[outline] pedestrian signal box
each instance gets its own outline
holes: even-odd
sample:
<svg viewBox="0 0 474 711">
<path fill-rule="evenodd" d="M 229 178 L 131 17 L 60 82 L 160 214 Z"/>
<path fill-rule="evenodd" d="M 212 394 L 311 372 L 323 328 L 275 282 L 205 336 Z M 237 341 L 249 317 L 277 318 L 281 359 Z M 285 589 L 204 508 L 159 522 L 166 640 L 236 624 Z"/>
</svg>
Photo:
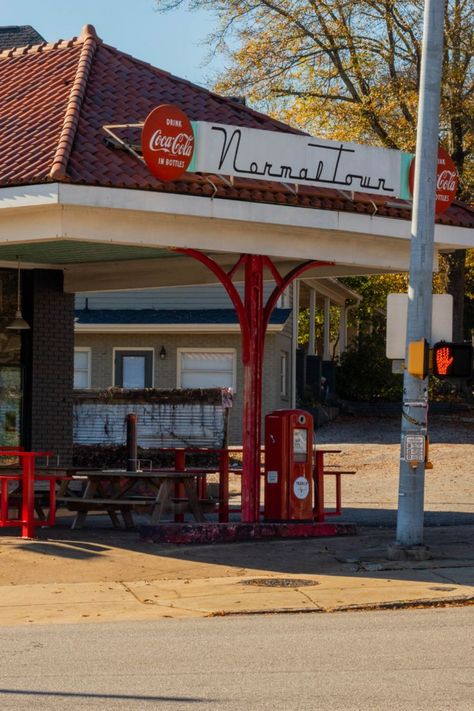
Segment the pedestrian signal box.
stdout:
<svg viewBox="0 0 474 711">
<path fill-rule="evenodd" d="M 473 349 L 472 344 L 466 342 L 462 343 L 453 343 L 441 341 L 437 343 L 433 346 L 432 366 L 432 373 L 440 378 L 454 377 L 467 378 L 471 376 L 473 367 Z"/>
<path fill-rule="evenodd" d="M 413 376 L 422 379 L 427 378 L 429 371 L 429 345 L 426 339 L 423 338 L 418 341 L 410 342 L 408 348 L 408 364 L 407 371 Z"/>
</svg>

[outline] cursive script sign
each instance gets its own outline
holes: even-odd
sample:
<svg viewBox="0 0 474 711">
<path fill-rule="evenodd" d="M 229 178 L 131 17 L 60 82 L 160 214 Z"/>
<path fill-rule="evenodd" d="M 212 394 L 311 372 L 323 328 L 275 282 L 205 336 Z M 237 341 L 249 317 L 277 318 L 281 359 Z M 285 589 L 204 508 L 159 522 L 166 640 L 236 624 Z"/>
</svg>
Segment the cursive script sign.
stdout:
<svg viewBox="0 0 474 711">
<path fill-rule="evenodd" d="M 213 173 L 245 178 L 292 183 L 383 195 L 400 196 L 401 190 L 402 152 L 351 143 L 324 140 L 300 135 L 197 121 L 197 142 L 194 171 Z"/>
</svg>

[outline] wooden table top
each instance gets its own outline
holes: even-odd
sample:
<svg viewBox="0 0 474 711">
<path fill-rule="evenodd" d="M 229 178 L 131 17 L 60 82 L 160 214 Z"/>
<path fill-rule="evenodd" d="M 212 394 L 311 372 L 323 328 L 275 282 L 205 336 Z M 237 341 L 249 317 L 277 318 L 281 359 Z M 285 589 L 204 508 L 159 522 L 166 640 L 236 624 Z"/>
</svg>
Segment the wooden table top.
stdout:
<svg viewBox="0 0 474 711">
<path fill-rule="evenodd" d="M 59 467 L 37 466 L 35 468 L 35 477 L 43 477 L 48 476 L 62 478 L 60 477 L 70 476 L 78 471 L 78 468 Z M 23 472 L 23 467 L 19 466 L 0 466 L 0 476 L 13 475 L 21 475 Z"/>
<path fill-rule="evenodd" d="M 134 479 L 153 478 L 158 479 L 162 478 L 177 479 L 192 478 L 205 476 L 208 472 L 188 470 L 178 471 L 171 469 L 158 469 L 133 471 L 129 471 L 117 469 L 112 469 L 108 470 L 81 470 L 77 471 L 77 476 L 83 477 L 104 478 L 123 478 Z M 214 472 L 215 468 L 209 471 Z"/>
</svg>

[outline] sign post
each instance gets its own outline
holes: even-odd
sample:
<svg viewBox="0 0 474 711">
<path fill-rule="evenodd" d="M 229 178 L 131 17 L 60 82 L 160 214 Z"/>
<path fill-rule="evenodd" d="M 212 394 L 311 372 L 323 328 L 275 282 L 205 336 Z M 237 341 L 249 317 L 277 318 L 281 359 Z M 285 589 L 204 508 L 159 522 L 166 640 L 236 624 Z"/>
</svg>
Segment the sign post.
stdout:
<svg viewBox="0 0 474 711">
<path fill-rule="evenodd" d="M 419 108 L 418 113 L 416 152 L 417 159 L 414 174 L 414 196 L 412 218 L 412 233 L 408 295 L 407 344 L 430 338 L 432 297 L 432 268 L 435 212 L 435 196 L 437 185 L 437 159 L 440 89 L 441 79 L 445 0 L 425 0 Z M 427 435 L 428 389 L 428 379 L 413 376 L 405 369 L 404 377 L 399 488 L 399 499 L 397 523 L 396 546 L 388 550 L 391 557 L 395 557 L 395 551 L 414 546 L 421 546 L 423 542 L 425 463 L 421 443 Z"/>
</svg>

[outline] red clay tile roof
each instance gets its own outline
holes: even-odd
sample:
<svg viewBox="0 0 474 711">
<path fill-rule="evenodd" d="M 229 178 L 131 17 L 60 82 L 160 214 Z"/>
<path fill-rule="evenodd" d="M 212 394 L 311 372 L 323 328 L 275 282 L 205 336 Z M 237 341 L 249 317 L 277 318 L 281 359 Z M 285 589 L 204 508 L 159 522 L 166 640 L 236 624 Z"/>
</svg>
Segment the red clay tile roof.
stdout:
<svg viewBox="0 0 474 711">
<path fill-rule="evenodd" d="M 112 148 L 102 128 L 106 124 L 141 123 L 153 108 L 162 103 L 172 103 L 182 108 L 191 119 L 296 133 L 301 132 L 230 99 L 222 97 L 125 54 L 103 43 L 97 36 L 93 27 L 85 26 L 79 38 L 0 52 L 0 186 L 58 181 L 81 184 L 131 188 L 261 202 L 356 212 L 409 219 L 410 210 L 393 200 L 359 194 L 352 201 L 334 190 L 299 187 L 297 194 L 282 184 L 241 179 L 230 186 L 212 175 L 213 186 L 205 176 L 187 174 L 178 181 L 163 183 L 154 178 L 143 164 L 126 151 Z M 438 221 L 464 227 L 474 227 L 474 209 L 456 202 Z M 139 129 L 131 130 L 130 142 L 139 144 Z"/>
</svg>

